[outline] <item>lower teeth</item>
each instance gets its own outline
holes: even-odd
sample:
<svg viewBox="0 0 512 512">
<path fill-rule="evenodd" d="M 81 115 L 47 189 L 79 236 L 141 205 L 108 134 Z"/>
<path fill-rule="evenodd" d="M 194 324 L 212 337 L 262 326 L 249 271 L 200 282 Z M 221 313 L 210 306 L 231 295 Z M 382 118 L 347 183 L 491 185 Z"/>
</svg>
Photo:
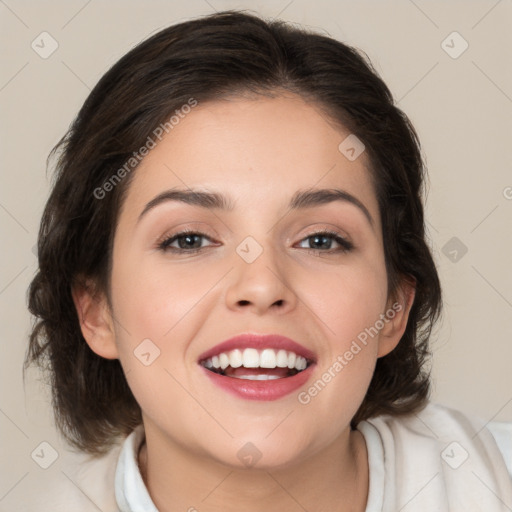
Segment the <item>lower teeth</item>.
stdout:
<svg viewBox="0 0 512 512">
<path fill-rule="evenodd" d="M 208 370 L 223 376 L 240 379 L 251 380 L 275 380 L 290 377 L 302 372 L 295 369 L 288 371 L 288 375 L 284 376 L 281 376 L 269 374 L 256 374 L 238 375 L 240 376 L 232 375 L 226 375 L 225 370 L 211 368 L 207 368 Z"/>
<path fill-rule="evenodd" d="M 249 380 L 274 380 L 279 379 L 284 377 L 274 376 L 276 375 L 259 374 L 261 375 L 248 375 L 232 376 L 232 378 L 242 379 Z"/>
<path fill-rule="evenodd" d="M 288 369 L 286 375 L 277 375 L 270 373 L 266 373 L 258 374 L 254 373 L 250 374 L 232 375 L 230 370 L 226 375 L 226 369 L 217 368 L 209 367 L 202 363 L 203 366 L 208 370 L 212 372 L 222 376 L 240 379 L 247 380 L 258 380 L 260 381 L 281 379 L 294 376 L 295 375 L 302 372 L 304 370 L 297 370 L 296 368 Z"/>
</svg>

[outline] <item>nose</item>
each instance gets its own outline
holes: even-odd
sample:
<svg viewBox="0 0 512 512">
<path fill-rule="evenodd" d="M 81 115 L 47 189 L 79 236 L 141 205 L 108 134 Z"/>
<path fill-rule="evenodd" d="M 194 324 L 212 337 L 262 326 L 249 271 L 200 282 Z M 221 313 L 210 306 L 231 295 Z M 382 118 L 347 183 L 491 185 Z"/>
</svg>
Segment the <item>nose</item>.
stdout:
<svg viewBox="0 0 512 512">
<path fill-rule="evenodd" d="M 235 270 L 229 273 L 230 280 L 226 294 L 226 303 L 228 308 L 235 311 L 250 311 L 258 315 L 262 315 L 269 311 L 281 314 L 288 312 L 295 308 L 298 300 L 292 286 L 290 270 L 285 271 L 283 261 L 277 251 L 267 246 L 257 258 L 252 263 L 245 260 L 236 253 L 235 258 Z"/>
</svg>

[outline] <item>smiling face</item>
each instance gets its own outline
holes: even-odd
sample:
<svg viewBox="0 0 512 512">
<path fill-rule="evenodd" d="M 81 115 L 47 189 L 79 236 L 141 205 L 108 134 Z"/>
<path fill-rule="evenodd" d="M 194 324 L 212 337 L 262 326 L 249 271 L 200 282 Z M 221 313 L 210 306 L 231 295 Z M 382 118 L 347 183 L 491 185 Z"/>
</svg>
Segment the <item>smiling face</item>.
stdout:
<svg viewBox="0 0 512 512">
<path fill-rule="evenodd" d="M 296 95 L 274 97 L 239 98 L 197 105 L 148 155 L 136 171 L 122 207 L 114 239 L 111 284 L 112 316 L 102 328 L 99 321 L 82 322 L 83 334 L 93 350 L 104 357 L 119 357 L 129 384 L 142 410 L 148 442 L 151 438 L 195 456 L 229 465 L 244 466 L 238 451 L 250 441 L 262 455 L 260 465 L 270 467 L 285 466 L 329 447 L 338 439 L 348 439 L 350 421 L 365 396 L 377 358 L 393 350 L 403 333 L 409 307 L 406 300 L 392 320 L 377 323 L 393 303 L 387 296 L 387 280 L 378 204 L 364 153 L 351 162 L 337 148 L 349 134 L 334 127 L 319 110 Z M 257 348 L 246 356 L 259 358 L 268 344 L 269 367 L 279 363 L 279 349 L 285 350 L 287 359 L 303 352 L 309 365 L 303 375 L 292 369 L 236 370 L 228 366 L 226 374 L 282 376 L 263 382 L 216 375 L 204 367 L 219 363 L 213 356 L 225 352 L 230 362 L 237 342 L 217 349 L 218 344 L 243 333 L 281 335 L 298 344 L 270 340 L 240 342 L 242 360 L 247 347 Z M 350 360 L 344 356 L 361 333 L 377 325 L 379 334 L 371 335 Z M 321 378 L 326 386 L 306 403 L 298 399 Z M 284 389 L 264 397 L 259 390 L 271 390 L 275 382 Z M 219 379 L 235 381 L 234 387 L 218 385 Z M 244 382 L 249 392 L 236 392 Z M 283 383 L 301 378 L 296 386 Z M 330 371 L 330 380 L 321 376 Z"/>
</svg>

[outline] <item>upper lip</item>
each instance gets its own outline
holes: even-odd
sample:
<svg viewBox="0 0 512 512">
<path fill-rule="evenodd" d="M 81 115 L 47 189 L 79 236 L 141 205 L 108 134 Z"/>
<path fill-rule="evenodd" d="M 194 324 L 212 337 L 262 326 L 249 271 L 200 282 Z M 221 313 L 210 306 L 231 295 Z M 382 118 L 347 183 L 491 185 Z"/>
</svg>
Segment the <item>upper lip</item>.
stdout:
<svg viewBox="0 0 512 512">
<path fill-rule="evenodd" d="M 309 362 L 316 362 L 316 355 L 310 350 L 293 340 L 287 337 L 275 334 L 243 333 L 230 338 L 218 344 L 204 352 L 199 357 L 198 362 L 206 360 L 223 352 L 228 352 L 235 349 L 255 348 L 261 350 L 268 348 L 277 350 L 281 349 L 293 352 L 300 356 L 304 357 Z"/>
</svg>

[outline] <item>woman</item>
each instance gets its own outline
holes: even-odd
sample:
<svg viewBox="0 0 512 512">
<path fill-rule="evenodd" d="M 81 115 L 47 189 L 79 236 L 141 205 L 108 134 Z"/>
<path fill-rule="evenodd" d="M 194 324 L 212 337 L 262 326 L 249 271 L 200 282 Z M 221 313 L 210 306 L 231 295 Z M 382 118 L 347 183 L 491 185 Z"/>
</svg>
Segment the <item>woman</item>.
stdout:
<svg viewBox="0 0 512 512">
<path fill-rule="evenodd" d="M 117 507 L 124 511 L 227 510 L 470 510 L 477 502 L 483 511 L 512 505 L 512 484 L 499 450 L 490 433 L 459 413 L 428 403 L 429 377 L 425 367 L 430 333 L 441 307 L 441 286 L 426 240 L 421 196 L 424 172 L 417 135 L 407 118 L 394 104 L 388 88 L 358 51 L 333 39 L 238 12 L 225 12 L 165 28 L 129 52 L 98 82 L 61 144 L 56 180 L 43 217 L 38 246 L 40 269 L 30 288 L 30 310 L 39 318 L 32 333 L 26 363 L 49 361 L 57 423 L 71 443 L 88 454 L 102 455 L 122 441 L 111 487 Z"/>
</svg>

